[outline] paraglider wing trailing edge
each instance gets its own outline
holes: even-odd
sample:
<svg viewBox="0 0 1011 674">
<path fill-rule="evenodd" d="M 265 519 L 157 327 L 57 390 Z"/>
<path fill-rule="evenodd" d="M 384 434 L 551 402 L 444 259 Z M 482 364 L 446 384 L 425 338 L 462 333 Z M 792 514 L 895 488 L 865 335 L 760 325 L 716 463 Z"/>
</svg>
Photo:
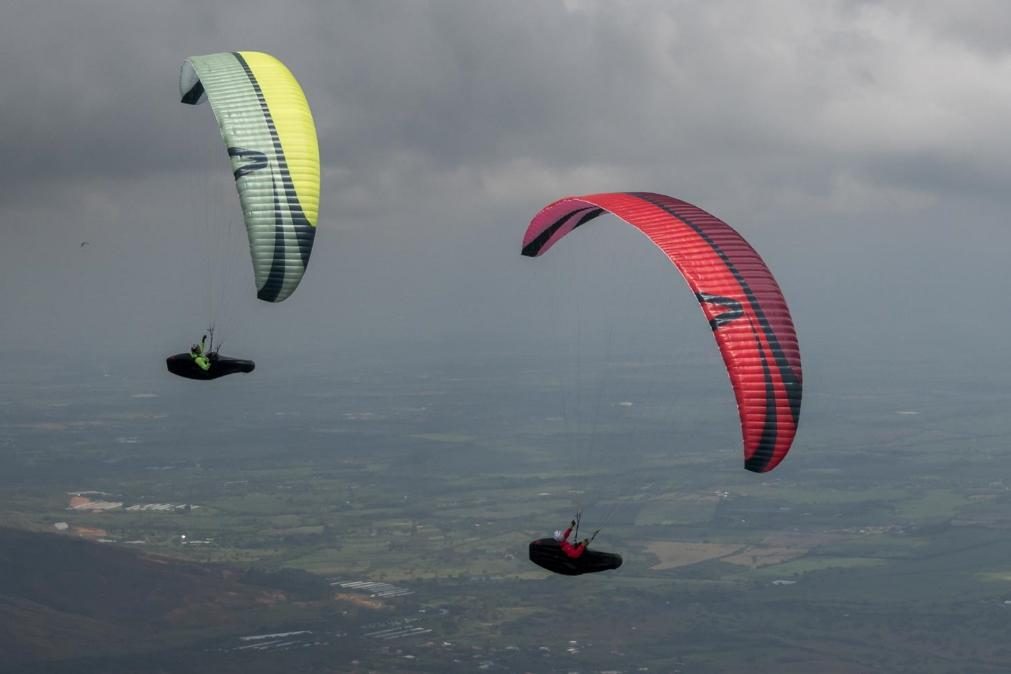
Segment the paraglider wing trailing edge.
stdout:
<svg viewBox="0 0 1011 674">
<path fill-rule="evenodd" d="M 668 257 L 692 289 L 711 327 L 728 372 L 739 409 L 746 469 L 758 473 L 770 471 L 784 459 L 794 440 L 799 419 L 802 395 L 802 373 L 799 346 L 792 318 L 779 285 L 762 259 L 741 235 L 723 221 L 686 201 L 655 193 L 631 192 L 598 194 L 564 198 L 545 207 L 532 220 L 524 236 L 522 255 L 539 257 L 570 232 L 608 212 L 639 230 Z"/>
</svg>

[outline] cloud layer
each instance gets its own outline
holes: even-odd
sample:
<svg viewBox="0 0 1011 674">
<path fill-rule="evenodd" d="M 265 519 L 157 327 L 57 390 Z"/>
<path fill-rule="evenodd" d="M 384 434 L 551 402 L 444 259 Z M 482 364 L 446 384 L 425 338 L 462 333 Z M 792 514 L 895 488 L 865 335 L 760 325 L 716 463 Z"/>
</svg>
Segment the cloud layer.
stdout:
<svg viewBox="0 0 1011 674">
<path fill-rule="evenodd" d="M 1 314 L 0 336 L 16 344 L 59 343 L 78 325 L 77 344 L 102 344 L 131 317 L 140 342 L 202 323 L 193 300 L 206 284 L 202 242 L 207 221 L 228 221 L 237 208 L 210 111 L 177 104 L 177 69 L 186 55 L 233 49 L 269 50 L 287 63 L 303 84 L 317 119 L 325 168 L 321 233 L 305 285 L 291 302 L 270 314 L 250 300 L 240 230 L 231 234 L 232 312 L 239 325 L 263 324 L 267 341 L 301 323 L 330 340 L 414 331 L 436 335 L 474 328 L 475 315 L 489 332 L 507 333 L 517 314 L 551 318 L 528 302 L 545 273 L 517 259 L 518 238 L 538 207 L 565 194 L 628 189 L 661 191 L 692 200 L 736 224 L 774 266 L 805 326 L 830 326 L 839 320 L 820 298 L 827 292 L 839 292 L 839 303 L 857 308 L 889 286 L 920 307 L 914 287 L 930 281 L 938 260 L 963 259 L 971 270 L 1001 268 L 996 251 L 970 259 L 983 231 L 992 250 L 1006 245 L 1007 120 L 1011 111 L 1011 9 L 999 2 L 804 2 L 797 0 L 684 2 L 579 0 L 509 3 L 475 0 L 428 2 L 177 3 L 113 0 L 56 7 L 17 0 L 0 21 L 0 72 L 6 93 L 0 116 L 0 213 L 7 242 L 0 251 Z M 875 270 L 919 230 L 921 251 L 897 273 L 842 282 L 853 270 Z M 619 236 L 609 243 L 641 265 L 653 259 L 636 238 Z M 347 332 L 320 317 L 321 302 L 356 327 Z M 588 247 L 586 262 L 605 265 L 606 254 Z M 966 294 L 963 288 L 945 287 L 944 302 Z M 578 264 L 563 252 L 557 264 Z"/>
</svg>

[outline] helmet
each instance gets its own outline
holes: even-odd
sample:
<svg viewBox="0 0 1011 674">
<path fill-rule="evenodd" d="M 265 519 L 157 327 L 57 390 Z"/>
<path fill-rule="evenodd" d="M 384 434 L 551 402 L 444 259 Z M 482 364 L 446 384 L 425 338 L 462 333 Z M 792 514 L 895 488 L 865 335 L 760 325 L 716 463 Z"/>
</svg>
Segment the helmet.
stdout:
<svg viewBox="0 0 1011 674">
<path fill-rule="evenodd" d="M 191 347 L 190 351 L 193 352 L 199 352 L 200 348 L 199 345 L 195 344 L 194 343 Z"/>
<path fill-rule="evenodd" d="M 559 530 L 555 530 L 553 534 L 553 538 L 557 541 L 561 541 L 563 537 L 563 532 Z"/>
</svg>

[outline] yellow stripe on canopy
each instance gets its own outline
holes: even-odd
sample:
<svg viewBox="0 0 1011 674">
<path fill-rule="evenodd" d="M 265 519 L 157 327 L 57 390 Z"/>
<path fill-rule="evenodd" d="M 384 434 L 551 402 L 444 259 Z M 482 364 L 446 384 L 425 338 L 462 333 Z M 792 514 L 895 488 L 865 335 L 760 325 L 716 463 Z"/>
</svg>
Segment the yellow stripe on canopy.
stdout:
<svg viewBox="0 0 1011 674">
<path fill-rule="evenodd" d="M 273 56 L 261 52 L 241 51 L 240 54 L 253 74 L 265 100 L 282 148 L 283 158 L 291 177 L 299 204 L 309 224 L 314 227 L 317 223 L 320 191 L 320 170 L 318 142 L 313 118 L 307 101 L 299 84 L 286 66 Z"/>
</svg>

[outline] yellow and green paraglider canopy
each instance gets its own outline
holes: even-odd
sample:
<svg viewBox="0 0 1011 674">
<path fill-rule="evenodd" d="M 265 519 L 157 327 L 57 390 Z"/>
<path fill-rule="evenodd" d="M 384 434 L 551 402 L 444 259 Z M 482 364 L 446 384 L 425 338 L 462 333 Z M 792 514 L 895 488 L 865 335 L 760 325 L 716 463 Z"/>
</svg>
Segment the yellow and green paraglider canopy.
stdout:
<svg viewBox="0 0 1011 674">
<path fill-rule="evenodd" d="M 182 65 L 180 76 L 181 103 L 193 105 L 209 100 L 231 161 L 248 234 L 258 299 L 279 303 L 292 294 L 304 275 L 315 237 L 320 195 L 320 171 L 317 135 L 309 105 L 299 84 L 286 66 L 273 56 L 259 52 L 241 51 L 189 57 Z"/>
</svg>

